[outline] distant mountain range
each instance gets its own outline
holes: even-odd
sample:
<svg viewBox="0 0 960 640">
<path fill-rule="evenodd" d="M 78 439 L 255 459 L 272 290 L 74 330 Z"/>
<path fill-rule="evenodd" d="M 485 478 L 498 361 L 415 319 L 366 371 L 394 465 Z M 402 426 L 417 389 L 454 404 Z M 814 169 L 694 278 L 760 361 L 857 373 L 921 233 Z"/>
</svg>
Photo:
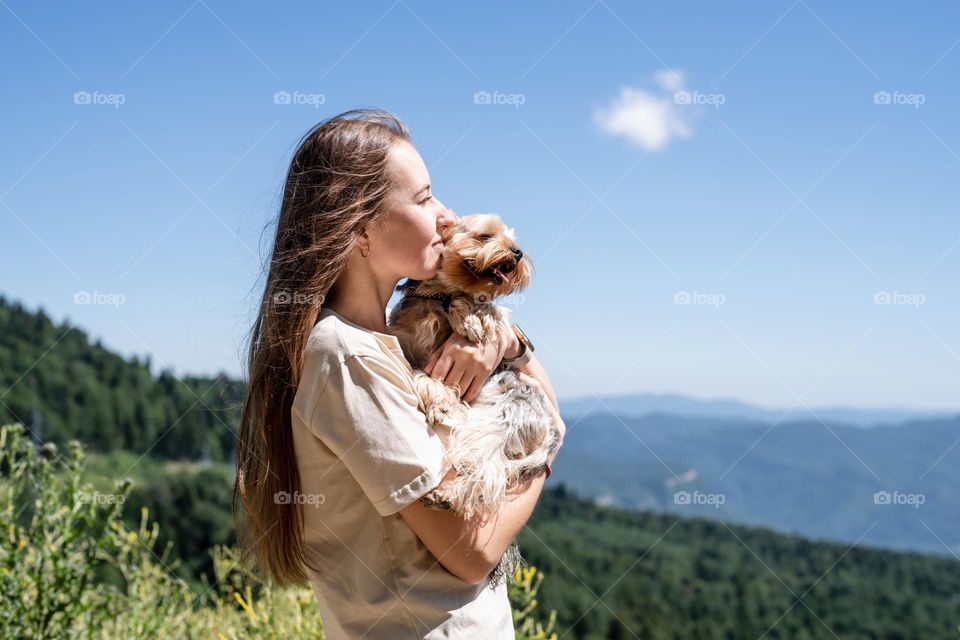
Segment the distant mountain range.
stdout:
<svg viewBox="0 0 960 640">
<path fill-rule="evenodd" d="M 760 407 L 732 399 L 699 399 L 679 394 L 634 393 L 604 396 L 599 400 L 593 396 L 569 399 L 560 401 L 563 415 L 575 419 L 585 414 L 600 413 L 612 413 L 624 416 L 641 416 L 653 413 L 662 413 L 685 417 L 698 417 L 718 419 L 733 419 L 768 423 L 778 420 L 782 422 L 813 421 L 821 420 L 842 423 L 849 426 L 864 427 L 897 425 L 908 421 L 938 419 L 960 414 L 960 408 L 954 412 L 931 411 L 902 408 L 871 408 L 865 409 L 839 406 L 806 408 L 802 406 L 782 409 Z"/>
<path fill-rule="evenodd" d="M 960 512 L 955 505 L 960 486 L 960 416 L 911 422 L 879 429 L 865 429 L 832 420 L 776 423 L 725 418 L 689 418 L 659 412 L 639 417 L 600 413 L 573 418 L 565 414 L 568 431 L 549 483 L 565 483 L 578 494 L 612 506 L 693 515 L 764 526 L 811 537 L 942 554 L 960 554 Z"/>
</svg>

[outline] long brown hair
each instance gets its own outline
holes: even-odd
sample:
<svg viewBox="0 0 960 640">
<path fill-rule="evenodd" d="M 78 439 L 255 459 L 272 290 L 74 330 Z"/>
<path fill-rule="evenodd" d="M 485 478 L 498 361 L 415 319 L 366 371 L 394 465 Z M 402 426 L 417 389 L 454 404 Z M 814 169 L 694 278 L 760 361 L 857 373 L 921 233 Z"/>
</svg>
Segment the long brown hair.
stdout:
<svg viewBox="0 0 960 640">
<path fill-rule="evenodd" d="M 276 500 L 277 493 L 295 494 L 300 488 L 291 423 L 291 407 L 299 383 L 305 347 L 325 296 L 347 263 L 348 255 L 363 227 L 382 218 L 391 183 L 388 171 L 388 153 L 396 142 L 411 139 L 407 128 L 395 115 L 379 109 L 353 109 L 317 124 L 301 139 L 290 163 L 276 225 L 276 235 L 259 312 L 251 333 L 248 358 L 247 387 L 242 409 L 237 447 L 237 475 L 233 494 L 234 516 L 243 557 L 254 561 L 261 571 L 282 585 L 306 580 L 305 566 L 317 570 L 307 560 L 303 544 L 301 507 L 297 501 Z M 241 523 L 238 507 L 244 508 L 245 522 Z"/>
</svg>

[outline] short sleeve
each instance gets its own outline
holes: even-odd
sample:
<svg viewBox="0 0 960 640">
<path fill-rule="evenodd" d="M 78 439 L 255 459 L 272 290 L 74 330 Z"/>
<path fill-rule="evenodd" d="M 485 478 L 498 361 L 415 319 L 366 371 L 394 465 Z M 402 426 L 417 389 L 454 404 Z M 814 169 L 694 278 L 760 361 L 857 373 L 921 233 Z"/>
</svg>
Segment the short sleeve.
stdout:
<svg viewBox="0 0 960 640">
<path fill-rule="evenodd" d="M 442 442 L 419 408 L 418 398 L 398 367 L 383 357 L 357 353 L 329 370 L 329 376 L 318 393 L 314 407 L 307 421 L 310 431 L 324 442 L 347 468 L 380 515 L 384 517 L 394 514 L 438 485 L 444 476 L 442 468 L 443 452 Z"/>
</svg>

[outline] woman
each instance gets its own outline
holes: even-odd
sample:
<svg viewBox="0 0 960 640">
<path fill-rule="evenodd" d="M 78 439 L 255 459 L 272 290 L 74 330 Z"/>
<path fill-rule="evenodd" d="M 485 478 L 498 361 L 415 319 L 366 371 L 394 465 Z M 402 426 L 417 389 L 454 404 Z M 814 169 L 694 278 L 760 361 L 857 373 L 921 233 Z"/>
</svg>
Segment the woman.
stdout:
<svg viewBox="0 0 960 640">
<path fill-rule="evenodd" d="M 240 537 L 263 571 L 281 584 L 311 580 L 328 638 L 411 640 L 418 638 L 514 639 L 512 616 L 505 583 L 491 586 L 487 577 L 531 514 L 545 480 L 544 474 L 525 483 L 495 518 L 482 522 L 427 507 L 428 495 L 457 472 L 443 469 L 441 441 L 418 408 L 410 370 L 396 338 L 386 333 L 386 305 L 402 278 L 429 279 L 438 272 L 442 248 L 439 231 L 456 219 L 431 192 L 429 176 L 403 122 L 381 110 L 352 110 L 316 125 L 300 142 L 287 175 L 262 305 L 253 329 L 246 396 L 241 418 L 235 503 L 242 501 L 246 519 Z M 429 367 L 432 376 L 458 388 L 468 403 L 503 357 L 516 357 L 525 349 L 512 333 L 507 343 L 480 348 L 454 334 L 433 355 Z M 560 426 L 554 395 L 545 371 L 534 358 L 526 366 L 527 380 L 547 393 Z"/>
</svg>

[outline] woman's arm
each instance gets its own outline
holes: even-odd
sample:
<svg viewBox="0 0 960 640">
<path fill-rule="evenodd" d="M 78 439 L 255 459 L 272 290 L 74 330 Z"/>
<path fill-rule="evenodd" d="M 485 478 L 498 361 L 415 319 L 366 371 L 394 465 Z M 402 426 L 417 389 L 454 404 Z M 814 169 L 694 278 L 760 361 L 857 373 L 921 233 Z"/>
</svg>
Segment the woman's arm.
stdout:
<svg viewBox="0 0 960 640">
<path fill-rule="evenodd" d="M 542 365 L 533 355 L 530 361 L 523 367 L 519 369 L 520 372 L 529 375 L 538 381 L 556 410 L 559 411 L 559 406 L 551 384 L 546 372 Z"/>
<path fill-rule="evenodd" d="M 508 547 L 525 525 L 537 503 L 546 477 L 543 473 L 512 489 L 496 516 L 483 522 L 476 519 L 467 520 L 453 512 L 428 507 L 422 500 L 417 500 L 399 512 L 431 552 L 450 572 L 471 584 L 480 584 L 499 562 Z M 512 358 L 518 356 L 522 348 L 516 335 L 510 331 L 501 345 L 478 347 L 455 333 L 433 353 L 425 369 L 432 376 L 447 383 L 465 382 L 463 399 L 468 402 L 473 400 L 479 388 L 503 357 Z M 564 435 L 566 426 L 559 414 L 558 403 L 547 373 L 539 361 L 534 356 L 519 372 L 526 382 L 540 387 L 549 400 L 548 405 Z M 440 489 L 457 474 L 452 468 L 439 485 Z"/>
<path fill-rule="evenodd" d="M 498 563 L 508 547 L 529 519 L 537 502 L 545 480 L 545 474 L 540 474 L 517 487 L 495 516 L 483 522 L 478 518 L 468 520 L 452 511 L 431 508 L 425 505 L 422 499 L 413 502 L 399 512 L 423 543 L 447 570 L 470 584 L 481 584 Z M 452 469 L 438 486 L 443 487 L 445 483 L 457 475 Z"/>
<path fill-rule="evenodd" d="M 450 572 L 471 584 L 480 584 L 497 565 L 508 547 L 525 525 L 537 503 L 546 478 L 545 473 L 529 479 L 513 489 L 497 514 L 485 522 L 476 519 L 467 520 L 453 512 L 429 508 L 419 499 L 399 512 L 431 552 Z M 548 376 L 540 363 L 533 358 L 522 371 L 529 383 L 543 387 L 553 405 L 554 417 L 565 434 L 565 426 L 559 415 Z M 456 476 L 456 471 L 451 469 L 440 484 L 441 491 L 445 483 Z"/>
</svg>

